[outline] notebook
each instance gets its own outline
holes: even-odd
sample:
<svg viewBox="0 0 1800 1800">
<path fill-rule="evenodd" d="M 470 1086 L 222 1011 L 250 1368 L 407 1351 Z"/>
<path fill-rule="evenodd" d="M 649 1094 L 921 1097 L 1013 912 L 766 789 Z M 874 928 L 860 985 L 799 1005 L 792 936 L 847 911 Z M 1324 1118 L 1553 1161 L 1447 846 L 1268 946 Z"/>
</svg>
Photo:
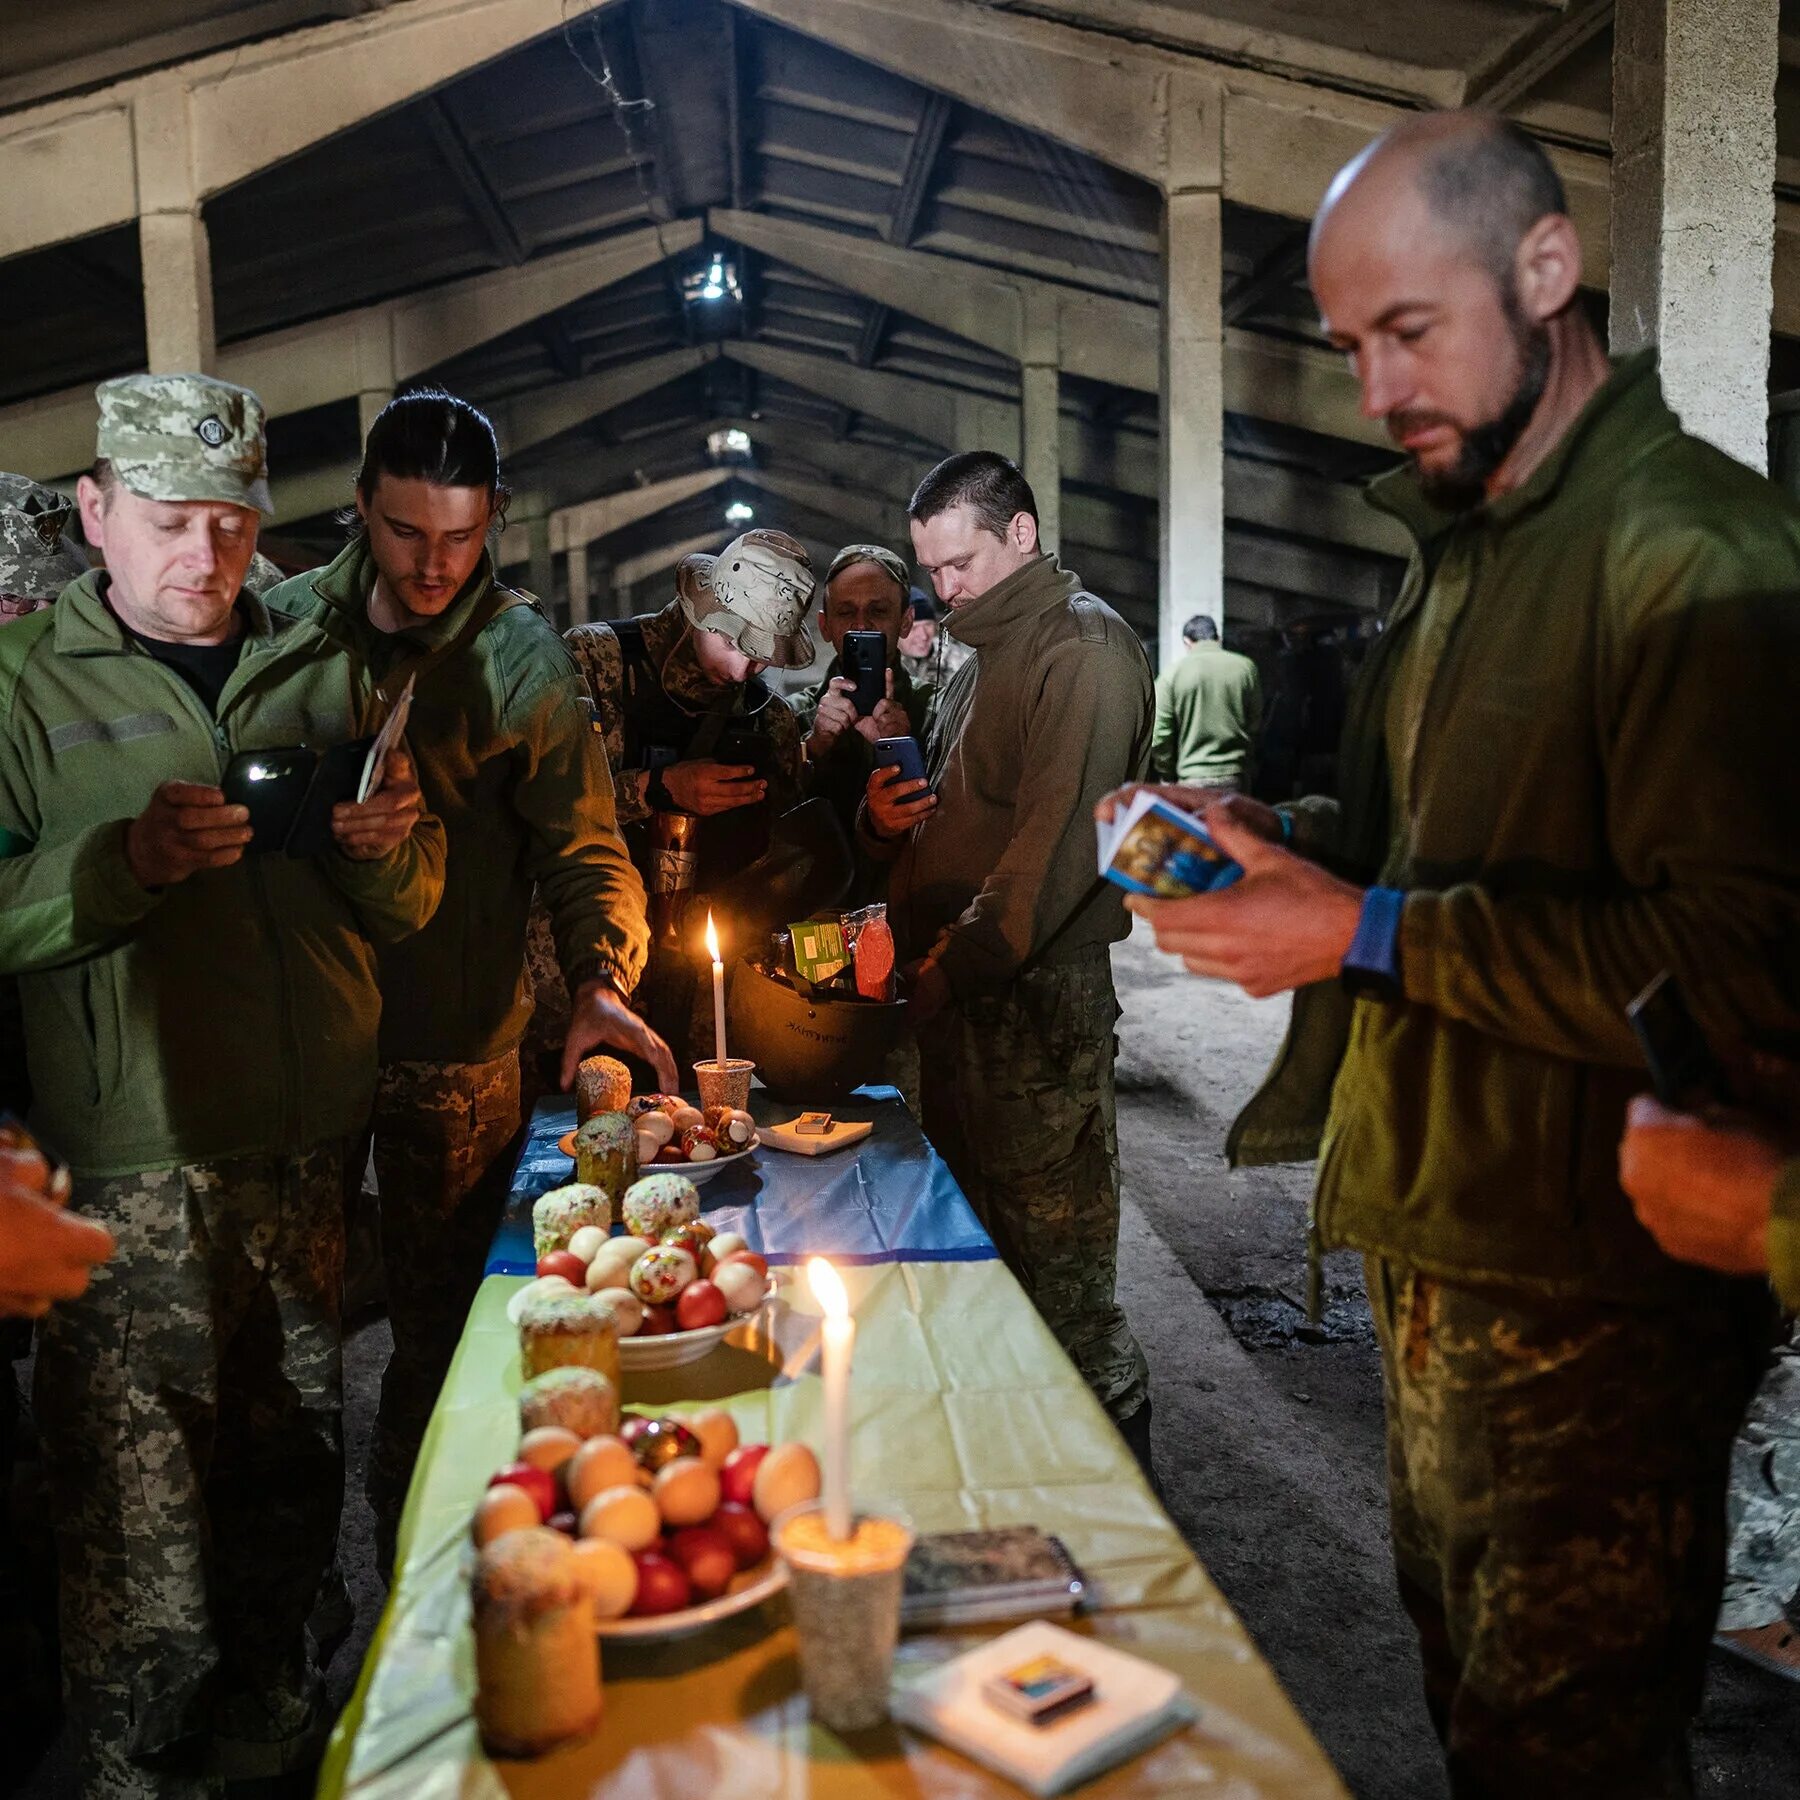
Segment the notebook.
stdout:
<svg viewBox="0 0 1800 1800">
<path fill-rule="evenodd" d="M 987 1530 L 920 1534 L 905 1564 L 901 1616 L 905 1627 L 943 1626 L 1072 1614 L 1086 1595 L 1085 1581 L 1060 1540 L 1030 1525 Z"/>
<path fill-rule="evenodd" d="M 1199 1716 L 1177 1677 L 1159 1666 L 1042 1620 L 1018 1627 L 937 1668 L 918 1681 L 897 1686 L 890 1706 L 895 1717 L 992 1769 L 1034 1795 L 1061 1794 L 1136 1755 Z M 1046 1657 L 1080 1672 L 1093 1681 L 1092 1699 L 1039 1725 L 1017 1718 L 985 1696 L 982 1688 Z"/>
</svg>

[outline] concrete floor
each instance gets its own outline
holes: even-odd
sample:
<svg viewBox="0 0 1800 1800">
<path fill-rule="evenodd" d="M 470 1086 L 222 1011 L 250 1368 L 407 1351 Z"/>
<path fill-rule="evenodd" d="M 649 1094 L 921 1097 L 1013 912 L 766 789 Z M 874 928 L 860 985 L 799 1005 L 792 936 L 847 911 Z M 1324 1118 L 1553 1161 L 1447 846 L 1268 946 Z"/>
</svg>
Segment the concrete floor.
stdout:
<svg viewBox="0 0 1800 1800">
<path fill-rule="evenodd" d="M 1139 939 L 1120 948 L 1116 969 L 1123 1004 L 1120 1118 L 1125 1190 L 1122 1296 L 1152 1362 L 1157 1460 L 1172 1514 L 1250 1630 L 1358 1800 L 1441 1800 L 1446 1791 L 1421 1700 L 1412 1637 L 1392 1592 L 1381 1468 L 1381 1407 L 1377 1356 L 1355 1261 L 1333 1259 L 1324 1331 L 1303 1326 L 1303 1227 L 1309 1170 L 1227 1172 L 1220 1158 L 1224 1129 L 1267 1065 L 1286 1019 L 1285 1002 L 1250 1002 L 1233 990 L 1195 982 Z M 1789 1800 L 1800 1791 L 1800 1690 L 1717 1653 L 1695 1746 L 1702 1800 Z M 345 1563 L 360 1616 L 331 1668 L 334 1699 L 347 1697 L 380 1609 L 361 1474 L 388 1331 L 379 1317 L 354 1330 L 346 1350 L 351 1478 L 344 1533 Z M 22 1740 L 0 1724 L 0 1788 L 37 1800 L 79 1800 L 57 1746 L 35 1758 L 15 1754 Z"/>
</svg>

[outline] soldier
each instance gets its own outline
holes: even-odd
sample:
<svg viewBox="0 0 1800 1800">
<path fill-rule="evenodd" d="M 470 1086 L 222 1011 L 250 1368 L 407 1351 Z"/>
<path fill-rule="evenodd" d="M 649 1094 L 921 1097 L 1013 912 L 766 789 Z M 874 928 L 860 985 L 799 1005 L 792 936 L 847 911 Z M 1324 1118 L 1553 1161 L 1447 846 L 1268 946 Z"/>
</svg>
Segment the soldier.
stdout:
<svg viewBox="0 0 1800 1800">
<path fill-rule="evenodd" d="M 586 678 L 617 784 L 620 816 L 633 858 L 646 878 L 658 931 L 643 989 L 652 1021 L 674 1046 L 681 1069 L 712 1053 L 710 991 L 696 981 L 695 945 L 684 931 L 713 885 L 755 861 L 768 848 L 771 821 L 800 799 L 800 743 L 796 717 L 760 679 L 763 669 L 806 667 L 812 659 L 804 622 L 815 580 L 804 548 L 784 533 L 758 528 L 743 534 L 718 555 L 690 555 L 678 566 L 676 598 L 654 615 L 574 628 L 564 638 Z M 729 944 L 728 955 L 742 955 L 753 946 Z"/>
<path fill-rule="evenodd" d="M 1247 786 L 1248 769 L 1262 714 L 1261 680 L 1256 665 L 1250 658 L 1227 650 L 1219 640 L 1218 624 L 1206 614 L 1197 614 L 1183 627 L 1184 656 L 1158 677 L 1150 772 L 1159 780 L 1207 787 L 1236 788 Z"/>
<path fill-rule="evenodd" d="M 1456 1796 L 1688 1796 L 1686 1724 L 1696 1711 L 1724 1569 L 1728 1459 L 1771 1338 L 1766 1285 L 1677 1263 L 1640 1226 L 1618 1184 L 1617 1143 L 1640 1072 L 1625 1007 L 1664 968 L 1678 976 L 1700 1025 L 1720 1044 L 1777 1040 L 1800 1027 L 1800 765 L 1791 684 L 1800 655 L 1800 509 L 1766 481 L 1684 431 L 1662 397 L 1650 351 L 1610 366 L 1581 300 L 1582 249 L 1549 158 L 1515 125 L 1479 114 L 1447 114 L 1397 125 L 1340 172 L 1313 227 L 1310 273 L 1325 326 L 1411 463 L 1370 490 L 1418 541 L 1406 583 L 1364 667 L 1342 739 L 1338 802 L 1304 801 L 1281 816 L 1238 796 L 1207 810 L 1244 878 L 1216 895 L 1133 904 L 1188 967 L 1259 995 L 1304 987 L 1281 1059 L 1230 1138 L 1238 1159 L 1304 1156 L 1323 1130 L 1315 1225 L 1324 1245 L 1362 1251 L 1385 1369 L 1392 1532 L 1401 1596 L 1419 1631 L 1427 1695 Z"/>
<path fill-rule="evenodd" d="M 821 681 L 787 700 L 801 727 L 806 789 L 831 801 L 847 833 L 851 832 L 873 762 L 872 744 L 879 738 L 912 735 L 924 744 L 932 690 L 917 688 L 901 663 L 897 644 L 912 623 L 908 572 L 901 558 L 881 546 L 859 544 L 845 547 L 833 559 L 823 585 L 818 627 L 834 655 Z M 886 694 L 867 717 L 858 718 L 851 696 L 856 685 L 842 675 L 842 640 L 849 631 L 878 631 L 885 639 L 888 668 Z"/>
<path fill-rule="evenodd" d="M 241 588 L 268 496 L 261 405 L 249 391 L 198 375 L 132 376 L 100 386 L 99 462 L 77 488 L 84 530 L 107 564 L 67 586 L 54 607 L 0 630 L 0 821 L 14 852 L 0 862 L 4 952 L 22 979 L 36 1134 L 72 1168 L 72 1209 L 110 1230 L 118 1251 L 42 1328 L 34 1402 L 58 1524 L 65 1693 L 88 1798 L 212 1793 L 216 1778 L 277 1776 L 317 1757 L 328 1722 L 303 1630 L 335 1545 L 343 1478 L 338 1314 L 344 1145 L 365 1119 L 374 1085 L 378 1000 L 373 943 L 418 929 L 442 892 L 443 830 L 423 812 L 407 757 L 392 757 L 380 791 L 331 815 L 334 849 L 320 856 L 247 855 L 248 811 L 226 803 L 218 782 L 234 752 L 352 740 L 370 725 L 360 674 L 339 638 L 271 612 Z"/>
<path fill-rule="evenodd" d="M 1035 497 L 1014 464 L 990 452 L 951 456 L 922 481 L 910 504 L 915 560 L 953 612 L 953 635 L 976 649 L 939 700 L 923 783 L 877 769 L 868 786 L 864 848 L 892 865 L 888 897 L 902 951 L 911 954 L 909 1011 L 920 1035 L 923 1123 L 1004 1257 L 1147 1471 L 1150 1467 L 1148 1365 L 1115 1298 L 1120 1201 L 1113 1071 L 1117 1007 L 1109 949 L 1129 929 L 1118 890 L 1094 879 L 1093 806 L 1112 783 L 1143 771 L 1152 727 L 1152 676 L 1135 632 L 1038 545 Z"/>
<path fill-rule="evenodd" d="M 913 586 L 908 592 L 913 623 L 902 633 L 899 643 L 901 665 L 916 686 L 943 691 L 956 672 L 972 655 L 970 648 L 945 631 L 937 603 L 929 592 Z"/>
<path fill-rule="evenodd" d="M 383 1269 L 394 1348 L 384 1379 L 367 1480 L 381 1564 L 391 1568 L 397 1527 L 419 1444 L 478 1286 L 505 1201 L 521 1124 L 520 1044 L 532 1003 L 524 972 L 525 930 L 535 884 L 551 915 L 563 972 L 577 999 L 563 1047 L 561 1085 L 571 1086 L 577 1061 L 599 1043 L 627 1050 L 673 1073 L 666 1049 L 626 1004 L 645 960 L 644 892 L 618 834 L 603 744 L 590 722 L 577 673 L 552 628 L 527 598 L 498 583 L 485 540 L 505 497 L 492 425 L 473 405 L 442 392 L 421 389 L 390 401 L 371 427 L 356 485 L 357 533 L 332 563 L 271 590 L 269 604 L 348 636 L 390 700 L 416 679 L 410 734 L 427 803 L 444 820 L 450 852 L 444 902 L 426 930 L 382 950 L 381 1070 L 372 1125 Z"/>
</svg>

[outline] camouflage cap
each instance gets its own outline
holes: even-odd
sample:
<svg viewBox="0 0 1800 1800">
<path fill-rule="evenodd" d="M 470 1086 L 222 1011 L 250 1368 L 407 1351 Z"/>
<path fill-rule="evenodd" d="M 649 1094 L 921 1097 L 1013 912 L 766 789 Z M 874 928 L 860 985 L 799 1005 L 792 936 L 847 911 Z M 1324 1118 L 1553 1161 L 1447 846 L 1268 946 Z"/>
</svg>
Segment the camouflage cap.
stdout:
<svg viewBox="0 0 1800 1800">
<path fill-rule="evenodd" d="M 715 631 L 727 637 L 749 658 L 778 667 L 806 667 L 813 659 L 813 649 L 803 625 L 816 582 L 806 549 L 785 532 L 756 527 L 733 540 L 718 556 L 695 554 L 684 557 L 677 570 L 677 590 L 686 616 L 696 628 Z"/>
<path fill-rule="evenodd" d="M 283 570 L 261 551 L 254 553 L 244 580 L 244 587 L 253 595 L 259 598 L 288 578 Z"/>
<path fill-rule="evenodd" d="M 252 391 L 210 376 L 195 374 L 139 374 L 102 382 L 96 391 L 100 412 L 96 454 L 110 463 L 126 487 L 143 498 L 167 501 L 219 501 L 273 514 L 268 484 L 263 405 Z"/>
<path fill-rule="evenodd" d="M 850 568 L 867 564 L 880 567 L 897 585 L 904 597 L 910 592 L 911 582 L 908 566 L 895 552 L 881 545 L 859 543 L 845 546 L 836 553 L 825 576 L 826 587 L 841 573 Z"/>
<path fill-rule="evenodd" d="M 0 472 L 0 595 L 33 602 L 50 602 L 70 583 L 87 570 L 87 559 L 64 534 L 74 514 L 74 503 L 64 495 L 20 475 Z"/>
</svg>

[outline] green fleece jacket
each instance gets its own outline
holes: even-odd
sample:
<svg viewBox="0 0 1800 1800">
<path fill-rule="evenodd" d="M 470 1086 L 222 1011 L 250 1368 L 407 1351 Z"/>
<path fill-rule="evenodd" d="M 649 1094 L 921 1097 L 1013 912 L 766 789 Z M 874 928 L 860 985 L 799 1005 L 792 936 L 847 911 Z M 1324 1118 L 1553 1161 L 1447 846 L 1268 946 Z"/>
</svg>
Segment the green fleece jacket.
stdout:
<svg viewBox="0 0 1800 1800">
<path fill-rule="evenodd" d="M 443 901 L 427 930 L 382 951 L 382 1060 L 475 1064 L 503 1056 L 519 1043 L 532 1007 L 523 954 L 534 884 L 550 915 L 562 970 L 570 988 L 603 976 L 628 996 L 642 972 L 648 943 L 643 886 L 618 833 L 607 754 L 574 663 L 553 628 L 522 595 L 510 597 L 469 644 L 431 666 L 419 679 L 406 735 L 425 799 L 447 832 L 448 861 Z M 304 618 L 326 620 L 353 641 L 379 683 L 403 657 L 453 642 L 495 577 L 486 556 L 465 590 L 438 619 L 399 634 L 382 633 L 367 618 L 376 569 L 360 536 L 328 566 L 279 585 L 266 596 L 269 605 Z"/>
<path fill-rule="evenodd" d="M 888 897 L 901 945 L 910 956 L 934 952 L 958 1000 L 1005 987 L 1027 961 L 1060 962 L 1121 939 L 1130 928 L 1120 889 L 1098 882 L 1093 807 L 1106 792 L 1142 775 L 1148 758 L 1153 703 L 1151 670 L 1136 635 L 1120 616 L 1045 555 L 957 609 L 949 630 L 978 653 L 951 678 L 939 701 L 926 763 L 940 806 L 902 845 L 879 845 L 863 833 L 864 846 L 895 861 Z"/>
<path fill-rule="evenodd" d="M 1398 948 L 1404 999 L 1345 1002 L 1334 985 L 1298 996 L 1289 1045 L 1232 1134 L 1242 1161 L 1301 1154 L 1323 1117 L 1316 1223 L 1325 1244 L 1376 1252 L 1443 1275 L 1597 1298 L 1646 1300 L 1691 1277 L 1658 1251 L 1617 1186 L 1617 1152 L 1627 1101 L 1646 1081 L 1625 1006 L 1663 968 L 1675 972 L 1701 1028 L 1718 1043 L 1792 1047 L 1800 1022 L 1800 728 L 1793 687 L 1800 660 L 1800 508 L 1762 478 L 1681 430 L 1646 354 L 1622 363 L 1532 477 L 1519 490 L 1463 516 L 1433 512 L 1406 475 L 1385 478 L 1370 496 L 1410 526 L 1419 548 L 1352 702 L 1340 764 L 1341 805 L 1298 809 L 1296 839 L 1356 879 L 1407 890 Z"/>
<path fill-rule="evenodd" d="M 1156 711 L 1150 769 L 1156 779 L 1198 785 L 1243 781 L 1263 712 L 1260 676 L 1255 662 L 1213 640 L 1200 640 L 1156 680 Z"/>
<path fill-rule="evenodd" d="M 0 631 L 0 829 L 14 852 L 0 861 L 0 965 L 27 971 L 21 981 L 36 1130 L 82 1176 L 109 1176 L 250 1154 L 299 1150 L 361 1129 L 374 1093 L 379 1005 L 374 944 L 398 941 L 427 921 L 444 887 L 444 829 L 427 816 L 404 843 L 378 862 L 259 853 L 155 891 L 138 886 L 125 856 L 126 829 L 165 780 L 216 785 L 234 752 L 302 745 L 324 748 L 367 732 L 366 684 L 343 640 L 318 625 L 271 614 L 249 593 L 239 600 L 249 628 L 213 718 L 183 678 L 128 639 L 101 596 L 106 575 L 94 570 L 66 589 L 55 607 Z"/>
</svg>

